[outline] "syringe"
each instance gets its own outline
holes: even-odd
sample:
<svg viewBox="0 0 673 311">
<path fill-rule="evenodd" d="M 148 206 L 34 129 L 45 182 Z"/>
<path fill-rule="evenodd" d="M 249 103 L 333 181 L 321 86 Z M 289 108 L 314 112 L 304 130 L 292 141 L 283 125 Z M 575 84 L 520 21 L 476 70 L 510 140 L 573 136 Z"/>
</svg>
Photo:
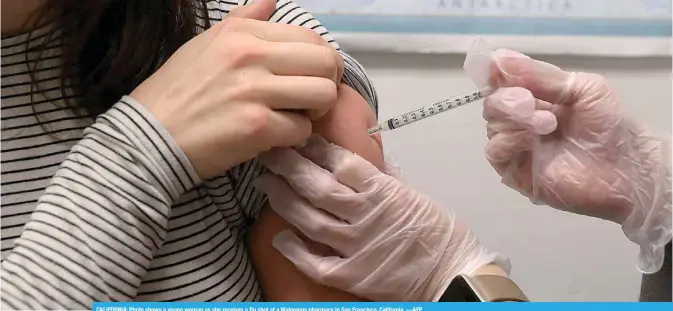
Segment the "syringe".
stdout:
<svg viewBox="0 0 673 311">
<path fill-rule="evenodd" d="M 483 88 L 483 89 L 449 98 L 438 102 L 389 119 L 368 130 L 369 135 L 372 135 L 381 132 L 393 130 L 418 121 L 467 104 L 478 101 L 489 95 L 492 92 L 490 88 Z"/>
</svg>

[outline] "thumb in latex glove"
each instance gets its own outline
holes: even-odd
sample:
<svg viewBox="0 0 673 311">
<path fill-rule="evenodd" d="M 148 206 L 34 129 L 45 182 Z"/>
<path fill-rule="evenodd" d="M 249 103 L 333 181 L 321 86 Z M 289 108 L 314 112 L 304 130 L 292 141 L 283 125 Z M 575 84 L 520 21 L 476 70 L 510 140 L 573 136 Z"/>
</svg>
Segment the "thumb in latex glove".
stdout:
<svg viewBox="0 0 673 311">
<path fill-rule="evenodd" d="M 277 149 L 263 155 L 259 158 L 275 175 L 265 175 L 257 181 L 257 187 L 267 194 L 272 208 L 281 216 L 300 230 L 308 239 L 330 246 L 339 256 L 325 256 L 312 252 L 300 238 L 289 231 L 282 232 L 274 239 L 274 246 L 300 270 L 315 281 L 375 301 L 431 301 L 441 295 L 451 279 L 459 273 L 469 274 L 476 269 L 502 258 L 482 247 L 469 229 L 457 221 L 453 214 L 441 211 L 426 197 L 410 188 L 401 181 L 380 171 L 363 158 L 315 136 L 302 150 Z M 502 264 L 507 271 L 509 265 L 505 259 Z"/>
<path fill-rule="evenodd" d="M 664 247 L 671 239 L 670 135 L 660 139 L 622 113 L 616 93 L 603 77 L 594 74 L 566 72 L 553 65 L 535 60 L 516 52 L 500 49 L 490 54 L 490 83 L 498 89 L 484 101 L 484 117 L 487 121 L 489 142 L 486 147 L 486 157 L 503 179 L 503 183 L 529 197 L 534 204 L 543 203 L 562 210 L 607 219 L 620 224 L 628 238 L 641 246 L 638 269 L 647 274 L 659 271 L 663 261 Z M 535 129 L 547 128 L 544 132 Z"/>
</svg>

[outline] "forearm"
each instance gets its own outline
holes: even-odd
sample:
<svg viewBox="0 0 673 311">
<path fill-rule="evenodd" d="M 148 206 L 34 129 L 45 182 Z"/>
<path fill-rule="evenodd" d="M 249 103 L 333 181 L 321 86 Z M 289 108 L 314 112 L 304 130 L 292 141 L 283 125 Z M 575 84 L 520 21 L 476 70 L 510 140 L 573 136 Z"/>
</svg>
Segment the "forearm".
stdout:
<svg viewBox="0 0 673 311">
<path fill-rule="evenodd" d="M 89 309 L 93 301 L 132 300 L 157 248 L 163 243 L 171 203 L 197 180 L 186 167 L 178 164 L 189 164 L 166 139 L 170 139 L 142 108 L 127 97 L 128 104 L 120 103 L 99 118 L 95 124 L 86 130 L 84 138 L 73 148 L 47 188 L 14 248 L 2 263 L 2 309 Z"/>
</svg>

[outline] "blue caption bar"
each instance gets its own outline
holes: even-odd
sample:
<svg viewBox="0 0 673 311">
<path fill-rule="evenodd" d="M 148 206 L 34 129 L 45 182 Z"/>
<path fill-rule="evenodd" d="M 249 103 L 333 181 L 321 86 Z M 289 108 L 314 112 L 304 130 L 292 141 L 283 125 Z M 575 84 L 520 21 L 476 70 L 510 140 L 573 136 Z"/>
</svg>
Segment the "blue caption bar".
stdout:
<svg viewBox="0 0 673 311">
<path fill-rule="evenodd" d="M 330 303 L 325 302 L 315 303 L 234 303 L 217 302 L 213 303 L 187 302 L 162 303 L 142 302 L 118 303 L 112 302 L 93 303 L 93 311 L 427 311 L 466 310 L 531 311 L 535 310 L 554 311 L 566 310 L 579 311 L 587 310 L 596 311 L 602 310 L 611 311 L 673 311 L 673 303 L 558 303 L 422 303 L 352 303 L 348 302 Z"/>
</svg>

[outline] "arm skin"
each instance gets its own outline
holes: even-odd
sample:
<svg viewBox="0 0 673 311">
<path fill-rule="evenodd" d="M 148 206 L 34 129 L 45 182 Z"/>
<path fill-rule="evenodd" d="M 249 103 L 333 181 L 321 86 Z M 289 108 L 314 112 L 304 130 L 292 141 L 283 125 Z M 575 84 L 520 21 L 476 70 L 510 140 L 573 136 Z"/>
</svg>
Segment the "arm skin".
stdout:
<svg viewBox="0 0 673 311">
<path fill-rule="evenodd" d="M 324 285 L 317 284 L 304 275 L 289 261 L 272 246 L 272 241 L 275 235 L 284 230 L 291 229 L 301 237 L 301 232 L 283 219 L 266 205 L 251 229 L 248 241 L 248 249 L 266 301 L 302 301 L 306 302 L 331 301 L 335 302 L 344 301 L 366 301 L 356 296 Z M 334 108 L 324 117 L 313 123 L 313 132 L 319 134 L 329 141 L 360 155 L 379 168 L 383 167 L 384 161 L 380 136 L 369 136 L 367 132 L 368 128 L 375 125 L 376 119 L 374 112 L 357 91 L 342 83 L 339 88 L 338 101 Z M 315 250 L 330 252 L 329 247 L 309 240 Z"/>
</svg>

